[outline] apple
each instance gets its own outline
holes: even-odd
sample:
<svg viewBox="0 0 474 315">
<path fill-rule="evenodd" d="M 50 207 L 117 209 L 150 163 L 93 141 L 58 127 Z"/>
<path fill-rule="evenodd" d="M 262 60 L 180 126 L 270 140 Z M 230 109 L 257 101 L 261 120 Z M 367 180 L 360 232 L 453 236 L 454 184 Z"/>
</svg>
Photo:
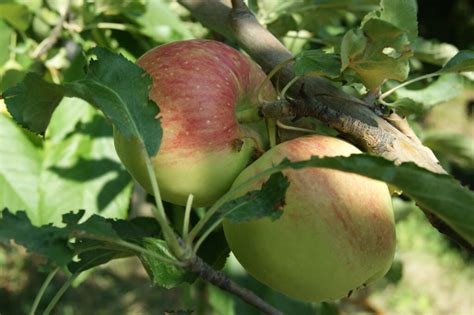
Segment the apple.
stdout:
<svg viewBox="0 0 474 315">
<path fill-rule="evenodd" d="M 276 220 L 265 218 L 243 223 L 231 223 L 225 220 L 223 225 L 226 238 L 233 253 L 245 269 L 258 280 L 275 289 L 289 296 L 300 300 L 313 302 L 339 299 L 348 295 L 351 291 L 368 284 L 383 276 L 391 266 L 395 249 L 395 227 L 389 191 L 385 183 L 354 174 L 324 168 L 303 168 L 305 169 L 283 171 L 290 181 L 282 216 Z M 244 170 L 236 179 L 235 186 L 286 158 L 295 161 L 308 159 L 312 156 L 346 156 L 360 152 L 355 146 L 336 138 L 324 136 L 310 136 L 293 139 L 275 146 Z M 246 191 L 258 189 L 265 179 L 246 189 Z"/>
<path fill-rule="evenodd" d="M 163 136 L 159 152 L 152 159 L 162 198 L 166 201 L 184 206 L 189 194 L 194 194 L 194 206 L 209 206 L 228 190 L 237 176 L 249 163 L 256 149 L 263 146 L 263 139 L 255 126 L 238 119 L 249 112 L 257 112 L 257 91 L 266 76 L 257 64 L 236 50 L 220 42 L 208 40 L 185 40 L 171 43 L 156 47 L 143 55 L 137 62 L 152 78 L 153 83 L 149 97 L 160 106 L 160 117 L 163 130 Z M 131 174 L 148 192 L 152 193 L 144 162 L 138 153 L 140 148 L 136 142 L 127 139 L 114 129 L 115 146 L 120 159 Z M 264 87 L 262 95 L 266 99 L 275 98 L 275 92 L 269 82 Z"/>
</svg>

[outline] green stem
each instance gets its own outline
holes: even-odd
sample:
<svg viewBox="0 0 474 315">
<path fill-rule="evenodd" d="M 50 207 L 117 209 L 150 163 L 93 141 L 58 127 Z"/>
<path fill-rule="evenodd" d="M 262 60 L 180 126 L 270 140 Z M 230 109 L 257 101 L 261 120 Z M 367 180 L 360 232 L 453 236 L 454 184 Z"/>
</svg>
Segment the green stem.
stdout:
<svg viewBox="0 0 474 315">
<path fill-rule="evenodd" d="M 62 296 L 72 283 L 77 277 L 80 273 L 81 272 L 77 272 L 73 274 L 68 278 L 68 279 L 58 291 L 50 302 L 47 307 L 43 313 L 43 315 L 48 315 L 56 305 Z"/>
<path fill-rule="evenodd" d="M 293 79 L 288 82 L 282 90 L 280 94 L 280 98 L 283 99 L 285 98 L 286 93 L 291 86 L 298 80 L 302 77 L 300 76 L 295 76 Z"/>
<path fill-rule="evenodd" d="M 191 193 L 188 197 L 186 205 L 184 218 L 183 225 L 183 230 L 182 235 L 183 239 L 186 239 L 189 231 L 190 221 L 191 209 L 192 211 L 193 196 Z"/>
<path fill-rule="evenodd" d="M 272 70 L 266 77 L 260 85 L 257 90 L 257 98 L 259 103 L 262 104 L 265 100 L 262 99 L 262 93 L 264 86 L 266 86 L 270 81 L 273 76 L 284 67 L 290 63 L 294 61 L 294 57 L 293 57 L 284 61 L 276 66 Z"/>
<path fill-rule="evenodd" d="M 413 79 L 405 82 L 387 91 L 380 95 L 378 99 L 380 103 L 385 104 L 384 99 L 389 96 L 398 89 L 406 86 L 415 82 L 429 78 L 441 75 L 443 73 L 438 72 L 434 72 L 434 73 L 427 74 Z"/>
<path fill-rule="evenodd" d="M 220 218 L 210 227 L 208 228 L 198 240 L 193 248 L 193 255 L 197 255 L 199 248 L 208 236 L 222 223 L 223 219 L 224 218 Z"/>
<path fill-rule="evenodd" d="M 268 136 L 270 144 L 270 148 L 273 148 L 275 145 L 276 147 L 276 125 L 274 120 L 272 119 L 266 119 L 266 123 Z"/>
<path fill-rule="evenodd" d="M 279 128 L 287 130 L 301 132 L 314 134 L 318 134 L 319 133 L 314 130 L 303 128 L 296 127 L 287 125 L 282 123 L 281 121 L 277 120 L 276 123 Z"/>
<path fill-rule="evenodd" d="M 151 256 L 165 263 L 176 265 L 183 265 L 179 261 L 170 259 L 166 257 L 160 255 L 155 252 L 149 250 L 133 243 L 128 242 L 123 240 L 121 240 L 105 237 L 98 236 L 85 233 L 78 233 L 77 236 L 79 237 L 103 241 L 118 245 L 131 250 L 137 252 Z"/>
<path fill-rule="evenodd" d="M 206 213 L 203 218 L 198 221 L 198 222 L 190 232 L 186 241 L 187 244 L 190 245 L 201 231 L 205 225 L 219 209 L 223 204 L 229 200 L 238 192 L 247 186 L 253 183 L 260 178 L 268 176 L 281 170 L 283 168 L 279 166 L 275 166 L 264 171 L 254 176 L 228 191 L 228 192 L 216 201 Z"/>
<path fill-rule="evenodd" d="M 30 311 L 28 315 L 35 315 L 36 311 L 37 308 L 47 288 L 54 277 L 59 270 L 59 266 L 49 273 L 42 285 L 36 296 Z"/>
<path fill-rule="evenodd" d="M 174 232 L 170 225 L 165 212 L 160 192 L 153 167 L 151 161 L 145 148 L 143 142 L 141 143 L 142 149 L 142 154 L 145 159 L 146 168 L 152 186 L 152 190 L 155 198 L 157 208 L 153 208 L 154 215 L 158 222 L 162 230 L 165 239 L 168 244 L 171 251 L 175 256 L 180 257 L 184 254 L 183 250 L 179 244 Z"/>
</svg>

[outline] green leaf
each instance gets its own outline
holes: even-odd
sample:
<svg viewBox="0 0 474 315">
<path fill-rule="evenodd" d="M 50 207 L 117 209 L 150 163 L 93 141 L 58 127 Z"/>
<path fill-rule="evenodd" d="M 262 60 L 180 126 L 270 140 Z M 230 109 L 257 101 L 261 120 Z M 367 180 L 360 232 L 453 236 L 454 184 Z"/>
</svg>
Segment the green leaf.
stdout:
<svg viewBox="0 0 474 315">
<path fill-rule="evenodd" d="M 21 31 L 26 31 L 30 23 L 31 17 L 30 13 L 28 9 L 25 5 L 15 3 L 14 1 L 5 0 L 0 2 L 0 18 L 2 18 L 12 25 L 15 28 Z"/>
<path fill-rule="evenodd" d="M 468 50 L 460 50 L 454 57 L 449 60 L 439 72 L 444 73 L 453 73 L 466 72 L 470 72 L 474 71 L 474 51 Z"/>
<path fill-rule="evenodd" d="M 26 74 L 26 73 L 20 70 L 14 69 L 7 69 L 3 74 L 0 79 L 0 91 L 3 91 L 18 84 L 21 80 L 23 80 Z"/>
<path fill-rule="evenodd" d="M 403 116 L 407 116 L 411 114 L 415 114 L 419 115 L 423 113 L 423 104 L 419 103 L 415 101 L 410 98 L 400 98 L 395 101 L 395 102 L 388 104 L 388 106 L 396 109 L 397 113 Z"/>
<path fill-rule="evenodd" d="M 22 126 L 36 133 L 43 134 L 47 128 L 53 112 L 60 102 L 65 94 L 64 90 L 61 86 L 49 83 L 45 81 L 36 73 L 28 73 L 21 83 L 5 91 L 3 94 L 8 110 L 17 122 Z"/>
<path fill-rule="evenodd" d="M 162 132 L 161 126 L 157 117 L 159 110 L 155 103 L 147 98 L 152 82 L 150 76 L 141 68 L 126 59 L 122 56 L 105 49 L 96 47 L 89 51 L 98 57 L 97 61 L 91 62 L 85 79 L 71 84 L 78 95 L 100 108 L 113 123 L 116 128 L 127 138 L 138 137 L 144 145 L 149 155 L 152 156 L 158 151 L 161 140 Z"/>
<path fill-rule="evenodd" d="M 25 212 L 20 211 L 14 214 L 5 209 L 0 214 L 0 243 L 9 244 L 10 240 L 14 240 L 18 244 L 24 246 L 27 250 L 44 256 L 60 266 L 67 266 L 71 272 L 83 271 L 107 262 L 113 259 L 136 255 L 140 253 L 123 245 L 123 242 L 133 243 L 141 246 L 146 243 L 150 237 L 159 237 L 160 229 L 154 218 L 136 218 L 130 221 L 108 219 L 95 215 L 81 223 L 86 212 L 82 210 L 77 213 L 68 213 L 63 216 L 63 224 L 61 228 L 50 225 L 44 225 L 39 227 L 32 225 Z M 78 258 L 73 261 L 75 254 Z"/>
<path fill-rule="evenodd" d="M 406 88 L 401 88 L 396 91 L 397 97 L 402 98 L 409 98 L 417 103 L 422 104 L 422 108 L 421 109 L 425 111 L 430 109 L 436 105 L 453 99 L 463 93 L 464 89 L 464 81 L 462 77 L 456 74 L 447 74 L 441 76 L 435 81 L 422 89 L 411 90 Z"/>
<path fill-rule="evenodd" d="M 31 140 L 31 138 L 24 132 L 9 118 L 0 114 L 0 208 L 8 207 L 13 210 L 22 209 L 37 209 L 39 202 L 38 187 L 39 189 L 41 162 L 41 152 Z M 36 224 L 40 222 L 35 220 Z"/>
<path fill-rule="evenodd" d="M 0 243 L 9 244 L 10 240 L 15 240 L 16 243 L 25 247 L 31 252 L 35 252 L 49 258 L 60 266 L 64 266 L 72 260 L 74 254 L 72 250 L 68 245 L 69 238 L 67 230 L 49 225 L 38 227 L 32 225 L 25 212 L 21 211 L 14 215 L 6 209 L 3 209 L 0 221 Z"/>
<path fill-rule="evenodd" d="M 392 265 L 387 273 L 383 278 L 387 279 L 390 283 L 395 284 L 399 283 L 403 276 L 403 264 L 401 260 L 395 259 L 392 264 Z"/>
<path fill-rule="evenodd" d="M 467 135 L 451 133 L 446 133 L 446 131 L 434 130 L 427 130 L 424 136 L 423 141 L 424 144 L 439 154 L 440 153 L 452 160 L 462 165 L 472 168 L 474 168 L 474 150 L 473 139 Z"/>
<path fill-rule="evenodd" d="M 159 42 L 166 42 L 176 40 L 190 39 L 194 37 L 190 30 L 174 11 L 170 9 L 169 5 L 162 0 L 148 0 L 146 10 L 144 14 L 137 18 L 137 22 L 143 27 L 141 29 L 142 33 L 154 39 Z"/>
<path fill-rule="evenodd" d="M 381 0 L 380 5 L 380 9 L 374 11 L 368 14 L 364 19 L 364 24 L 373 18 L 380 19 L 386 21 L 402 30 L 407 36 L 410 42 L 414 42 L 418 34 L 417 15 L 418 8 L 416 0 L 399 0 L 395 1 L 391 0 Z"/>
<path fill-rule="evenodd" d="M 282 209 L 285 204 L 285 194 L 289 184 L 288 179 L 281 172 L 271 175 L 270 177 L 262 186 L 261 190 L 251 191 L 242 196 L 227 202 L 218 210 L 219 214 L 226 217 L 226 219 L 233 223 L 239 223 L 258 219 L 267 216 L 274 220 L 279 218 L 282 214 Z"/>
<path fill-rule="evenodd" d="M 25 127 L 37 133 L 44 133 L 48 125 L 53 112 L 63 97 L 78 97 L 101 109 L 107 118 L 111 120 L 118 131 L 128 138 L 139 138 L 144 145 L 148 154 L 152 156 L 158 151 L 161 140 L 162 131 L 159 120 L 155 118 L 159 112 L 158 106 L 148 98 L 148 92 L 151 86 L 151 78 L 139 67 L 118 54 L 113 53 L 105 49 L 96 47 L 89 52 L 95 54 L 99 60 L 91 61 L 85 79 L 59 85 L 53 84 L 42 80 L 38 75 L 28 74 L 20 84 L 4 92 L 5 103 L 15 120 Z"/>
<path fill-rule="evenodd" d="M 2 49 L 0 49 L 0 73 L 2 73 L 2 67 L 4 63 L 8 61 L 10 56 L 9 48 L 10 44 L 11 36 L 13 34 L 13 30 L 4 22 L 0 18 L 0 47 L 2 47 Z"/>
<path fill-rule="evenodd" d="M 181 285 L 186 282 L 191 281 L 195 276 L 187 270 L 181 267 L 163 262 L 147 254 L 140 254 L 139 257 L 150 277 L 153 283 L 169 289 Z M 144 247 L 152 252 L 159 254 L 161 256 L 168 258 L 173 258 L 172 254 L 171 254 L 165 241 L 161 239 L 151 238 L 144 238 Z"/>
<path fill-rule="evenodd" d="M 295 162 L 283 161 L 278 169 L 291 167 L 297 169 L 305 167 L 324 167 L 358 174 L 386 182 L 402 190 L 408 196 L 415 200 L 419 207 L 434 214 L 457 232 L 471 244 L 474 244 L 474 203 L 474 192 L 470 191 L 449 175 L 433 173 L 412 163 L 404 163 L 398 166 L 391 162 L 380 157 L 361 154 L 357 154 L 349 157 L 335 157 L 321 158 L 313 157 L 307 161 Z"/>
<path fill-rule="evenodd" d="M 366 86 L 372 90 L 377 88 L 387 79 L 392 79 L 402 81 L 408 77 L 409 69 L 409 65 L 408 60 L 412 53 L 409 40 L 402 30 L 395 26 L 382 20 L 372 18 L 365 23 L 361 29 L 348 31 L 343 38 L 341 45 L 341 52 L 342 70 L 351 69 L 356 72 Z"/>
<path fill-rule="evenodd" d="M 299 76 L 304 75 L 317 75 L 326 76 L 330 78 L 335 78 L 339 77 L 341 69 L 341 61 L 339 55 L 330 53 L 326 53 L 321 50 L 307 50 L 302 52 L 296 56 L 296 61 L 294 66 L 295 74 Z"/>
<path fill-rule="evenodd" d="M 126 217 L 132 187 L 130 177 L 121 164 L 115 152 L 111 129 L 103 117 L 86 103 L 78 99 L 65 99 L 54 113 L 44 141 L 27 131 L 22 129 L 10 118 L 0 115 L 0 192 L 0 208 L 7 207 L 13 210 L 25 210 L 34 224 L 59 223 L 62 214 L 72 209 L 87 208 L 87 214 L 100 213 L 105 216 L 118 217 Z"/>
<path fill-rule="evenodd" d="M 417 38 L 415 42 L 412 45 L 414 51 L 415 57 L 419 59 L 424 62 L 436 65 L 442 66 L 450 59 L 459 51 L 456 47 L 450 44 L 446 43 L 442 43 L 432 40 L 428 40 L 421 38 Z"/>
<path fill-rule="evenodd" d="M 136 244 L 143 245 L 143 237 L 159 237 L 161 233 L 159 226 L 155 219 L 150 217 L 141 217 L 135 218 L 129 221 L 119 220 L 105 219 L 99 216 L 94 216 L 74 229 L 82 231 L 95 236 L 127 241 Z M 102 264 L 106 263 L 111 260 L 139 254 L 127 248 L 109 242 L 105 240 L 99 240 L 87 238 L 78 238 L 74 244 L 74 249 L 78 254 L 78 260 L 68 264 L 68 269 L 72 272 L 83 271 Z"/>
<path fill-rule="evenodd" d="M 297 30 L 298 28 L 297 22 L 295 20 L 292 15 L 285 14 L 285 15 L 280 16 L 275 20 L 268 24 L 267 23 L 267 28 L 269 29 L 271 33 L 277 37 L 280 37 L 285 35 L 291 30 Z"/>
</svg>

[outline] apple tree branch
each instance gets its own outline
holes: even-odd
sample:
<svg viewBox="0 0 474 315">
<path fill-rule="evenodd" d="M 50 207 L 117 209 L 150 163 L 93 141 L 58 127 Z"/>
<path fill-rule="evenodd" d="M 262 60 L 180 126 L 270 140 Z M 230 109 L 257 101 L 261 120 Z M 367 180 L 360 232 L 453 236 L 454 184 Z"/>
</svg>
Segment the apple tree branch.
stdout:
<svg viewBox="0 0 474 315">
<path fill-rule="evenodd" d="M 360 147 L 366 151 L 393 161 L 397 163 L 412 162 L 435 173 L 446 173 L 431 150 L 422 144 L 406 122 L 396 117 L 383 117 L 374 112 L 369 104 L 350 95 L 345 93 L 334 86 L 325 78 L 313 76 L 299 78 L 288 91 L 289 99 L 264 104 L 261 109 L 261 113 L 266 117 L 279 119 L 286 117 L 300 117 L 309 116 L 314 117 L 348 137 Z M 208 28 L 234 40 L 268 73 L 278 66 L 283 64 L 294 57 L 286 47 L 262 25 L 258 21 L 242 0 L 177 0 L 180 4 L 187 8 L 196 19 Z M 473 247 L 439 218 L 424 211 L 433 226 L 468 250 L 473 251 Z M 295 78 L 293 63 L 289 63 L 276 74 L 273 80 L 276 85 L 284 86 Z"/>
</svg>

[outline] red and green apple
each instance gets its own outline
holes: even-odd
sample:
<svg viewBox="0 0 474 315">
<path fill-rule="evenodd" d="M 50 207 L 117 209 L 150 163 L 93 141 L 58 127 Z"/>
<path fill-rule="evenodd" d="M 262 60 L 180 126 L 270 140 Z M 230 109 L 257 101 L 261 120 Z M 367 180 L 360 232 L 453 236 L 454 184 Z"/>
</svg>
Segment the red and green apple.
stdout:
<svg viewBox="0 0 474 315">
<path fill-rule="evenodd" d="M 157 119 L 161 119 L 163 135 L 159 153 L 151 159 L 163 199 L 176 204 L 184 205 L 189 194 L 194 194 L 194 206 L 206 206 L 211 204 L 227 191 L 237 176 L 250 162 L 255 149 L 262 146 L 262 138 L 254 125 L 240 122 L 238 118 L 244 113 L 254 110 L 258 105 L 257 92 L 266 76 L 256 63 L 233 48 L 217 41 L 205 40 L 186 40 L 167 44 L 154 48 L 143 55 L 137 62 L 152 78 L 153 83 L 149 97 L 157 103 L 161 111 Z M 114 134 L 116 151 L 131 175 L 151 194 L 151 187 L 143 160 L 138 153 L 140 148 L 136 142 L 128 140 L 115 130 Z M 264 85 L 262 95 L 265 99 L 274 98 L 274 91 L 270 83 Z"/>
<path fill-rule="evenodd" d="M 294 298 L 306 301 L 321 301 L 338 299 L 347 295 L 351 291 L 368 284 L 382 277 L 389 269 L 393 259 L 395 247 L 395 230 L 390 193 L 385 183 L 355 174 L 335 170 L 319 168 L 303 168 L 305 169 L 283 171 L 290 181 L 282 216 L 276 220 L 265 218 L 238 224 L 224 221 L 224 231 L 230 247 L 236 257 L 246 270 L 258 280 L 279 291 Z M 236 186 L 264 170 L 277 164 L 285 158 L 295 161 L 308 159 L 312 156 L 346 156 L 360 152 L 355 146 L 336 138 L 324 136 L 309 136 L 294 139 L 275 146 L 244 170 L 237 178 L 234 184 Z M 248 188 L 248 190 L 258 189 L 265 179 Z"/>
</svg>

